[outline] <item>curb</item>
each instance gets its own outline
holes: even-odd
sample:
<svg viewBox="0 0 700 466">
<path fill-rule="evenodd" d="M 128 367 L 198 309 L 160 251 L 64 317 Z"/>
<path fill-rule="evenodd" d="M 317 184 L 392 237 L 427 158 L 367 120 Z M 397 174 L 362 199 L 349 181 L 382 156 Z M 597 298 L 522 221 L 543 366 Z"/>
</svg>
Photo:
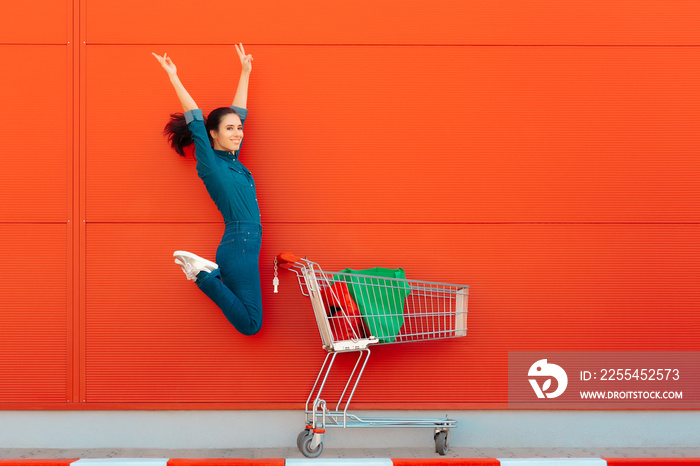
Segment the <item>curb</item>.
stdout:
<svg viewBox="0 0 700 466">
<path fill-rule="evenodd" d="M 280 458 L 252 459 L 217 458 L 205 459 L 133 458 L 105 458 L 103 459 L 0 459 L 0 466 L 163 466 L 227 466 L 250 465 L 282 466 L 295 465 L 334 466 L 352 464 L 372 466 L 515 466 L 700 466 L 700 458 L 471 458 L 410 459 L 376 458 L 286 459 Z"/>
<path fill-rule="evenodd" d="M 67 466 L 74 462 L 78 461 L 78 459 L 41 459 L 37 460 L 33 459 L 0 459 L 0 465 L 3 466 L 7 465 L 30 466 Z"/>
</svg>

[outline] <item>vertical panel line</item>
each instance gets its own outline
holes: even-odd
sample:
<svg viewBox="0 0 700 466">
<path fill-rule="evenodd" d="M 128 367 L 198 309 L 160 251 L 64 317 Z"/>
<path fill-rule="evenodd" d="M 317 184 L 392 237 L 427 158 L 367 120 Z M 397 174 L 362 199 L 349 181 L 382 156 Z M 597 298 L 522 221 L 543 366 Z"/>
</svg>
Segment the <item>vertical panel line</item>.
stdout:
<svg viewBox="0 0 700 466">
<path fill-rule="evenodd" d="M 69 404 L 75 400 L 75 390 L 77 386 L 75 382 L 76 371 L 75 356 L 76 333 L 75 327 L 77 307 L 75 255 L 76 248 L 74 223 L 75 215 L 74 209 L 75 201 L 75 154 L 78 128 L 75 109 L 76 96 L 75 69 L 76 64 L 75 55 L 75 48 L 76 40 L 74 26 L 73 0 L 65 0 L 66 17 L 65 22 L 67 91 L 66 104 L 67 127 L 66 184 L 67 194 L 66 201 L 67 205 L 66 214 L 66 247 L 67 288 L 66 343 L 67 347 L 66 360 L 66 400 Z"/>
<path fill-rule="evenodd" d="M 75 190 L 75 221 L 74 232 L 75 236 L 77 273 L 76 281 L 77 287 L 77 300 L 75 357 L 77 370 L 76 383 L 77 388 L 75 401 L 81 403 L 85 398 L 85 256 L 85 121 L 85 99 L 86 91 L 85 68 L 85 12 L 86 0 L 73 0 L 74 14 L 74 35 L 76 39 L 76 73 L 77 99 L 75 107 L 77 111 L 76 120 L 79 128 L 76 147 L 75 161 L 77 186 Z"/>
<path fill-rule="evenodd" d="M 76 358 L 79 334 L 77 326 L 79 313 L 78 299 L 79 293 L 79 283 L 77 253 L 79 248 L 75 221 L 76 217 L 77 161 L 79 136 L 78 103 L 79 90 L 77 81 L 78 71 L 76 20 L 75 0 L 66 0 L 66 25 L 68 41 L 67 53 L 68 93 L 67 109 L 69 133 L 68 137 L 67 186 L 68 191 L 67 200 L 69 204 L 67 210 L 67 232 L 68 292 L 68 307 L 67 338 L 68 342 L 67 363 L 67 402 L 74 402 L 77 398 L 77 392 L 78 362 Z"/>
</svg>

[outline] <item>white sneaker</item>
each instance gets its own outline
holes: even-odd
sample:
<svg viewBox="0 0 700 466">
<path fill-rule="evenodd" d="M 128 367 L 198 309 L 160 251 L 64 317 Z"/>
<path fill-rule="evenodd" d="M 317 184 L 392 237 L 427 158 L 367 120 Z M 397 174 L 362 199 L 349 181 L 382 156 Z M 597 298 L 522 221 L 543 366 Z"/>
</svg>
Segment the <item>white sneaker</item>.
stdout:
<svg viewBox="0 0 700 466">
<path fill-rule="evenodd" d="M 217 264 L 189 252 L 185 251 L 176 251 L 172 254 L 175 258 L 174 262 L 182 267 L 183 271 L 186 275 L 188 280 L 197 281 L 197 275 L 202 271 L 211 272 L 218 268 Z"/>
</svg>

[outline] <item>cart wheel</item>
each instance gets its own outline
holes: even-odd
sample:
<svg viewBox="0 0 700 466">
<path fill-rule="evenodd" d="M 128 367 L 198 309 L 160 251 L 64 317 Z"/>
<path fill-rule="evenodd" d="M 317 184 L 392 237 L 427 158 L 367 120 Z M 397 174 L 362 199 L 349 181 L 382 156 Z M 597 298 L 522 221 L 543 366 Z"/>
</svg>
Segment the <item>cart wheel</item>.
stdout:
<svg viewBox="0 0 700 466">
<path fill-rule="evenodd" d="M 442 456 L 446 455 L 449 449 L 448 446 L 448 434 L 446 431 L 442 431 L 435 434 L 434 439 L 435 437 L 435 445 L 437 453 Z"/>
<path fill-rule="evenodd" d="M 300 448 L 301 452 L 305 457 L 309 458 L 313 458 L 318 457 L 322 453 L 323 449 L 323 442 L 319 443 L 315 449 L 311 449 L 310 446 L 314 436 L 311 432 L 310 435 L 305 435 L 302 439 Z"/>
<path fill-rule="evenodd" d="M 304 429 L 306 430 L 301 431 L 297 438 L 297 446 L 299 450 L 303 453 L 302 445 L 304 440 L 306 436 L 313 435 L 311 430 L 309 429 Z"/>
</svg>

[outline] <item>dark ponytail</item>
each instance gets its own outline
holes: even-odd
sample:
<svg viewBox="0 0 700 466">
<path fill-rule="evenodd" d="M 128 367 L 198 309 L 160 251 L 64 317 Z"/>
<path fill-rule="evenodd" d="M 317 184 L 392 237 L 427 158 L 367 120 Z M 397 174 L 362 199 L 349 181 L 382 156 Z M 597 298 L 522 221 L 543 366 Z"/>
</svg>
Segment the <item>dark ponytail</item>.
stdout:
<svg viewBox="0 0 700 466">
<path fill-rule="evenodd" d="M 165 126 L 163 133 L 166 135 L 171 146 L 179 155 L 185 157 L 184 148 L 194 143 L 191 132 L 189 128 L 183 113 L 174 113 L 170 115 L 170 120 Z M 213 110 L 205 120 L 205 126 L 207 130 L 207 134 L 211 145 L 213 142 L 210 131 L 214 130 L 218 131 L 219 125 L 223 117 L 228 114 L 238 114 L 232 107 L 221 107 Z"/>
<path fill-rule="evenodd" d="M 166 135 L 171 146 L 180 156 L 185 157 L 184 148 L 194 143 L 191 132 L 188 126 L 183 113 L 174 113 L 170 115 L 170 119 L 166 124 L 163 133 Z"/>
</svg>

